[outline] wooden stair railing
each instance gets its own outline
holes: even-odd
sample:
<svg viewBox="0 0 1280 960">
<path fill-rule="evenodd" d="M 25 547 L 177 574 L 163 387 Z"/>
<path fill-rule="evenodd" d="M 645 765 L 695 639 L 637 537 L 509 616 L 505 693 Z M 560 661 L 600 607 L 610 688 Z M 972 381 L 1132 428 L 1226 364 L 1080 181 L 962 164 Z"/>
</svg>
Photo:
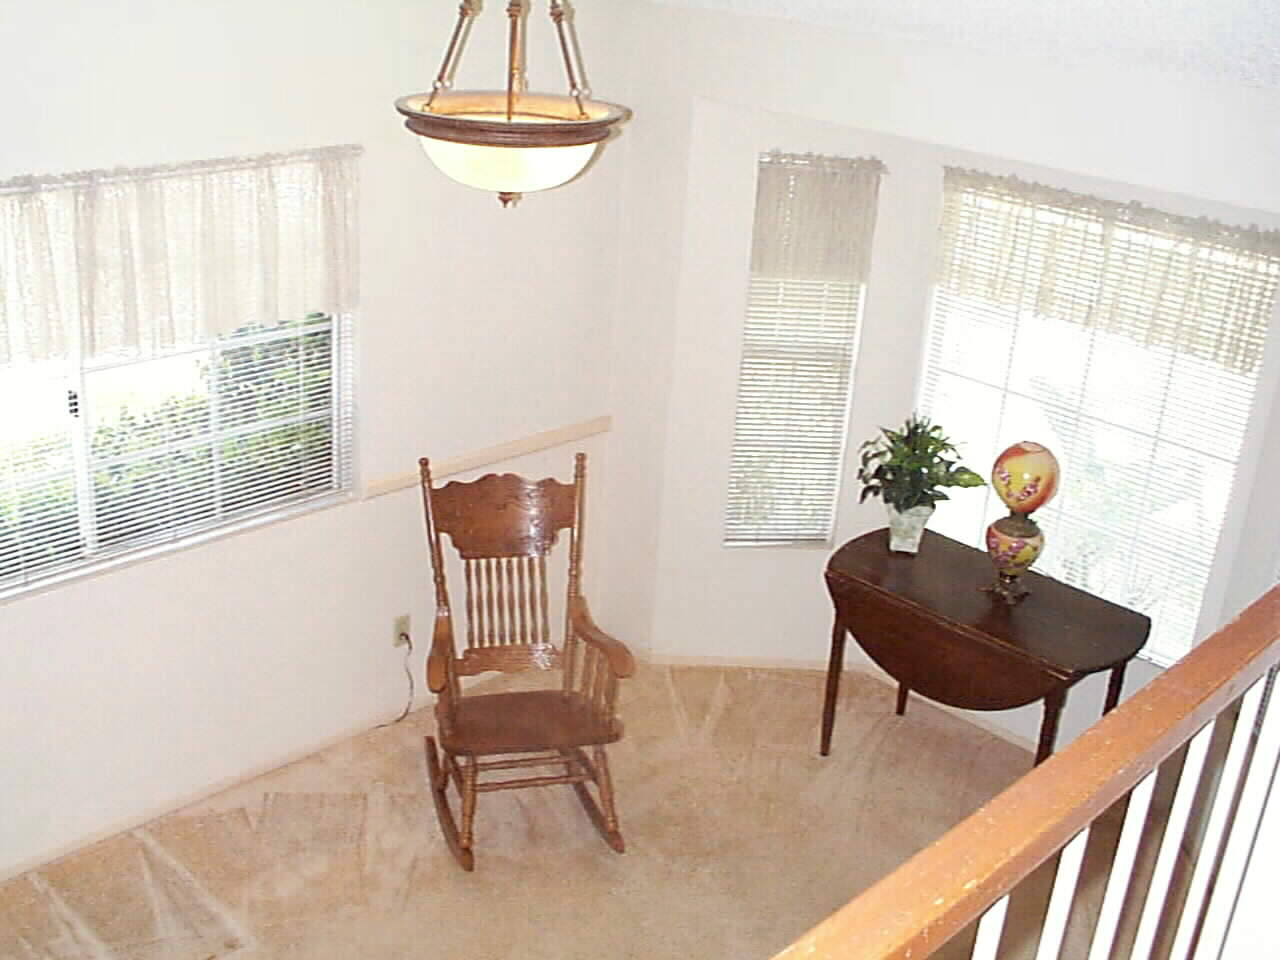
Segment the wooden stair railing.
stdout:
<svg viewBox="0 0 1280 960">
<path fill-rule="evenodd" d="M 1217 958 L 1280 746 L 1280 709 L 1267 710 L 1280 652 L 1280 587 L 1275 588 L 1063 749 L 777 955 L 776 960 L 923 960 L 943 949 L 946 956 L 1089 960 L 1200 960 Z M 1076 883 L 1092 824 L 1113 811 L 1126 817 L 1117 842 L 1104 855 L 1109 861 L 1104 891 L 1081 908 Z M 1001 933 L 1011 901 L 1018 910 L 1019 886 L 1043 865 L 1055 873 L 1047 904 L 1034 910 L 1034 943 L 1013 944 Z M 1157 813 L 1151 803 L 1153 792 L 1168 800 Z M 1064 932 L 1071 921 L 1071 948 L 1064 951 Z"/>
</svg>

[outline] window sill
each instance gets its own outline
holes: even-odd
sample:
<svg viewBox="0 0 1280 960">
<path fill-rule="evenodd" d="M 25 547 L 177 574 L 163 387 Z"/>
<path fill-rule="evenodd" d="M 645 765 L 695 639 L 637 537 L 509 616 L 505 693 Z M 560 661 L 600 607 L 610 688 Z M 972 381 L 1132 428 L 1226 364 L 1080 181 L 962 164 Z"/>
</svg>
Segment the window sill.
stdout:
<svg viewBox="0 0 1280 960">
<path fill-rule="evenodd" d="M 201 531 L 178 539 L 137 548 L 93 562 L 81 564 L 72 569 L 41 578 L 34 582 L 0 589 L 0 605 L 62 588 L 75 582 L 115 572 L 124 568 L 158 559 L 224 539 L 255 531 L 305 515 L 355 502 L 354 489 L 325 495 L 259 516 L 250 517 L 214 529 Z"/>
</svg>

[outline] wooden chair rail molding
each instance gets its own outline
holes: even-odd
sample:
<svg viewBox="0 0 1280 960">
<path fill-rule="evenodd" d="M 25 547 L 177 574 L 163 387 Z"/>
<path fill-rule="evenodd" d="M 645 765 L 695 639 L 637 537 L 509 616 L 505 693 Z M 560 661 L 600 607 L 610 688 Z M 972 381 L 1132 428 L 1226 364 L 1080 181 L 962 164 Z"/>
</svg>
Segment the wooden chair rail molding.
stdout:
<svg viewBox="0 0 1280 960">
<path fill-rule="evenodd" d="M 496 464 L 610 431 L 613 417 L 605 415 L 534 434 L 451 458 L 432 461 L 432 474 L 437 480 Z M 418 487 L 420 480 L 419 471 L 415 470 L 373 481 L 365 486 L 364 499 L 370 499 L 405 489 Z"/>
<path fill-rule="evenodd" d="M 777 960 L 924 960 L 1057 851 L 1280 661 L 1280 586 L 1251 604 L 1241 615 L 1098 722 L 1065 749 L 1045 761 L 952 830 L 775 956 Z"/>
</svg>

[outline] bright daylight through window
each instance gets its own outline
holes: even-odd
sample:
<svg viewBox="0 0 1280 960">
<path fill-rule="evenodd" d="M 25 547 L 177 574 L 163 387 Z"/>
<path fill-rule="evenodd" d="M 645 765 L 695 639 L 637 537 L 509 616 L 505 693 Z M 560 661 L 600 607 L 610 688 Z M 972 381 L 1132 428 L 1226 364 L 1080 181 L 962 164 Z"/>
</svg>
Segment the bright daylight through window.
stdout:
<svg viewBox="0 0 1280 960">
<path fill-rule="evenodd" d="M 766 153 L 759 159 L 747 313 L 744 325 L 724 539 L 726 545 L 827 541 L 831 537 L 845 445 L 858 324 L 874 229 L 879 181 L 883 168 L 879 160 Z"/>
<path fill-rule="evenodd" d="M 355 297 L 354 226 L 355 148 L 344 147 L 171 167 L 21 179 L 0 184 L 0 401 L 12 414 L 0 421 L 0 590 L 11 592 L 109 559 L 329 501 L 349 488 L 351 480 L 351 323 Z"/>
<path fill-rule="evenodd" d="M 945 176 L 941 263 L 933 307 L 921 409 L 947 423 L 968 461 L 981 465 L 1015 440 L 1037 440 L 1054 450 L 1062 465 L 1061 492 L 1038 519 L 1047 537 L 1037 570 L 1152 616 L 1150 656 L 1169 662 L 1190 649 L 1231 495 L 1237 463 L 1257 390 L 1264 344 L 1280 277 L 1280 234 L 1168 215 L 1134 204 L 1120 204 L 1008 178 L 949 168 Z M 991 496 L 971 498 L 936 516 L 933 527 L 975 545 L 997 506 Z"/>
</svg>

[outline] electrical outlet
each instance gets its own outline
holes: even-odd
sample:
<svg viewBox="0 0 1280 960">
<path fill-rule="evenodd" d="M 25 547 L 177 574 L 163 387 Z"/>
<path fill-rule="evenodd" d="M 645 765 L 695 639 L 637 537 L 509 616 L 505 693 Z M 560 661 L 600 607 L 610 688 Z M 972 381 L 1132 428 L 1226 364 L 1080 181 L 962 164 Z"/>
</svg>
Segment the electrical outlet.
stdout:
<svg viewBox="0 0 1280 960">
<path fill-rule="evenodd" d="M 406 613 L 396 617 L 393 622 L 393 646 L 399 646 L 408 642 L 406 636 L 410 634 L 410 624 L 411 626 L 410 614 Z"/>
</svg>

